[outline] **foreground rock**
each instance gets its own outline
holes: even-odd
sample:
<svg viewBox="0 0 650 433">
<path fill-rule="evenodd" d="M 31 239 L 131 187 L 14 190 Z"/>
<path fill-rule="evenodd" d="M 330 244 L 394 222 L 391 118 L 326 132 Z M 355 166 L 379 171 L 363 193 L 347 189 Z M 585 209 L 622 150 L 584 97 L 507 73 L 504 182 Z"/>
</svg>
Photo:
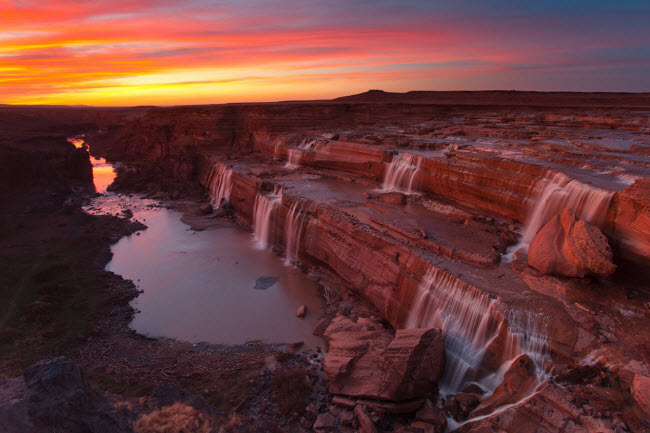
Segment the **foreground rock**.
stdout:
<svg viewBox="0 0 650 433">
<path fill-rule="evenodd" d="M 638 404 L 648 417 L 650 417 L 650 377 L 645 376 L 638 374 L 634 376 L 631 392 L 632 390 L 632 395 Z"/>
<path fill-rule="evenodd" d="M 530 432 L 545 433 L 564 432 L 585 433 L 629 431 L 623 424 L 618 430 L 616 423 L 609 420 L 586 416 L 583 408 L 577 406 L 572 402 L 573 398 L 565 388 L 551 383 L 545 385 L 531 397 L 491 415 L 471 420 L 461 426 L 457 431 L 461 433 L 475 433 L 492 432 L 509 433 Z"/>
<path fill-rule="evenodd" d="M 72 360 L 62 357 L 51 360 L 42 361 L 26 369 L 23 378 L 3 379 L 0 384 L 0 431 L 9 433 L 17 432 L 49 432 L 58 431 L 70 433 L 82 432 L 107 433 L 130 432 L 131 430 L 118 416 L 112 405 L 99 393 L 90 388 L 80 368 Z"/>
<path fill-rule="evenodd" d="M 606 278 L 612 275 L 617 268 L 613 261 L 613 255 L 607 239 L 598 228 L 583 220 L 578 220 L 570 209 L 564 209 L 561 213 L 552 218 L 536 235 L 530 245 L 528 255 L 528 261 L 530 265 L 542 273 L 570 277 L 584 277 L 590 275 L 594 275 Z"/>
<path fill-rule="evenodd" d="M 431 394 L 443 372 L 445 359 L 442 334 L 440 330 L 432 329 L 407 329 L 395 331 L 381 328 L 369 321 L 365 322 L 360 319 L 356 323 L 350 319 L 339 316 L 332 321 L 325 334 L 329 342 L 329 351 L 324 363 L 324 369 L 328 376 L 330 393 L 394 401 L 400 401 L 424 397 Z"/>
<path fill-rule="evenodd" d="M 521 355 L 512 364 L 504 376 L 504 380 L 495 390 L 492 395 L 481 403 L 471 414 L 472 417 L 484 415 L 491 413 L 499 407 L 518 402 L 526 396 L 531 394 L 539 382 L 535 373 L 536 368 L 532 360 L 526 355 Z"/>
</svg>

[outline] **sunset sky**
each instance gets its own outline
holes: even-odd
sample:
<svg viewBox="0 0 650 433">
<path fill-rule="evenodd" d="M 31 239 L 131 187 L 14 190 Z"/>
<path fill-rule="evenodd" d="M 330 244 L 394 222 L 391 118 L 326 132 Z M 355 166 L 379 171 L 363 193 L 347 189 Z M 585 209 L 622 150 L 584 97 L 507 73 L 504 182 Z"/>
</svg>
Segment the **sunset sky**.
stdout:
<svg viewBox="0 0 650 433">
<path fill-rule="evenodd" d="M 650 91 L 650 1 L 553 1 L 460 0 L 400 1 L 338 1 L 284 0 L 280 1 L 138 0 L 0 0 L 0 103 L 20 104 L 159 105 L 330 98 L 364 91 L 373 88 L 391 91 L 500 89 L 598 91 Z"/>
</svg>

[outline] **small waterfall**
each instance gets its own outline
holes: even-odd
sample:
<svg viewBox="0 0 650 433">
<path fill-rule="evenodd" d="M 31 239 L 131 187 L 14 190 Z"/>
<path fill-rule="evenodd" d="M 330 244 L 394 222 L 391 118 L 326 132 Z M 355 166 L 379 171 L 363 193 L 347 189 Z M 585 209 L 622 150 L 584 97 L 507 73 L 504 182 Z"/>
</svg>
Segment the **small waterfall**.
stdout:
<svg viewBox="0 0 650 433">
<path fill-rule="evenodd" d="M 295 148 L 287 147 L 287 162 L 284 167 L 295 169 L 299 167 L 302 159 L 303 152 L 309 150 L 317 143 L 313 140 L 308 142 L 304 141 L 299 147 Z"/>
<path fill-rule="evenodd" d="M 523 314 L 513 315 L 513 324 L 509 323 L 497 307 L 497 302 L 493 302 L 488 296 L 453 276 L 437 268 L 430 268 L 420 284 L 418 293 L 406 322 L 406 328 L 432 327 L 442 329 L 445 337 L 446 364 L 444 376 L 440 384 L 441 391 L 445 394 L 456 393 L 472 382 L 478 383 L 489 392 L 493 391 L 500 382 L 511 361 L 523 353 L 527 353 L 541 367 L 547 345 L 545 334 L 537 329 L 537 320 L 522 320 Z M 498 371 L 487 372 L 482 364 L 485 356 L 493 343 L 497 343 L 505 331 L 505 343 L 502 352 L 498 353 L 501 366 Z"/>
<path fill-rule="evenodd" d="M 292 205 L 288 214 L 285 225 L 286 247 L 284 265 L 290 266 L 298 263 L 299 250 L 301 237 L 308 218 L 307 212 L 309 205 L 305 202 L 296 200 Z"/>
<path fill-rule="evenodd" d="M 254 231 L 255 245 L 257 249 L 264 249 L 268 247 L 270 243 L 270 239 L 272 231 L 273 211 L 281 199 L 281 190 L 276 189 L 273 194 L 265 195 L 258 193 L 254 205 Z"/>
<path fill-rule="evenodd" d="M 398 191 L 412 194 L 416 177 L 422 163 L 422 156 L 406 153 L 401 153 L 393 157 L 393 158 L 386 171 L 382 188 L 386 191 Z"/>
<path fill-rule="evenodd" d="M 287 161 L 285 165 L 285 167 L 294 169 L 299 167 L 302 155 L 302 151 L 300 149 L 292 148 L 288 148 L 287 151 Z"/>
<path fill-rule="evenodd" d="M 224 204 L 229 202 L 232 189 L 232 170 L 227 168 L 222 164 L 216 164 L 211 170 L 208 180 L 208 187 L 212 205 L 219 210 Z"/>
<path fill-rule="evenodd" d="M 522 242 L 528 245 L 539 229 L 564 208 L 571 208 L 579 219 L 583 219 L 597 226 L 602 226 L 605 220 L 610 202 L 613 196 L 611 192 L 593 187 L 570 178 L 561 173 L 557 173 L 549 179 L 545 179 L 537 183 L 534 187 L 533 195 L 535 199 L 522 236 Z"/>
<path fill-rule="evenodd" d="M 562 173 L 556 173 L 549 177 L 542 178 L 534 184 L 529 202 L 529 213 L 519 243 L 509 248 L 505 260 L 511 259 L 514 252 L 522 248 L 527 248 L 537 233 L 549 220 L 563 209 L 568 208 L 573 210 L 577 218 L 585 220 L 601 228 L 605 221 L 613 193 L 609 191 L 603 190 L 570 178 Z"/>
</svg>

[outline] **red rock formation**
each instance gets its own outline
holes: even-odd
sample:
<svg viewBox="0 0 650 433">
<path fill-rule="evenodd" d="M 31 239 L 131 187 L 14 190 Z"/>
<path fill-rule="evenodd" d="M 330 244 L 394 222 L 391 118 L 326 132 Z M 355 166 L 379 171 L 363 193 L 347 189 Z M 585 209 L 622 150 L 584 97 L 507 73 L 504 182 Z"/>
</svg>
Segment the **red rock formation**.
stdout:
<svg viewBox="0 0 650 433">
<path fill-rule="evenodd" d="M 423 397 L 432 393 L 444 370 L 444 350 L 441 331 L 433 329 L 415 329 L 391 331 L 384 329 L 373 329 L 365 324 L 353 322 L 349 319 L 339 316 L 332 323 L 325 334 L 329 344 L 328 354 L 324 362 L 324 368 L 329 378 L 330 393 L 394 401 L 401 401 Z"/>
<path fill-rule="evenodd" d="M 503 406 L 516 403 L 532 393 L 532 392 L 538 384 L 538 379 L 535 373 L 536 368 L 532 360 L 526 355 L 522 355 L 514 361 L 504 376 L 504 380 L 486 400 L 482 401 L 480 405 L 471 412 L 471 417 L 475 417 L 488 414 Z"/>
<path fill-rule="evenodd" d="M 634 398 L 646 415 L 650 417 L 650 377 L 639 374 L 636 374 L 634 377 L 631 390 L 633 398 Z"/>
<path fill-rule="evenodd" d="M 458 433 L 481 433 L 487 431 L 497 431 L 507 433 L 534 432 L 545 433 L 554 433 L 562 431 L 569 431 L 577 433 L 593 433 L 614 431 L 606 420 L 585 416 L 581 407 L 577 407 L 572 401 L 571 393 L 556 384 L 546 384 L 536 394 L 514 406 L 475 421 L 470 420 L 458 429 Z"/>
<path fill-rule="evenodd" d="M 614 238 L 621 246 L 620 250 L 627 253 L 624 258 L 643 263 L 644 259 L 650 257 L 650 179 L 646 178 L 635 179 L 634 184 L 615 194 L 612 205 L 613 233 Z"/>
<path fill-rule="evenodd" d="M 582 220 L 578 220 L 570 209 L 564 209 L 561 213 L 552 218 L 537 234 L 530 245 L 528 253 L 528 261 L 530 265 L 542 273 L 573 277 L 583 277 L 589 275 L 597 275 L 603 277 L 608 277 L 612 275 L 616 268 L 612 261 L 613 255 L 606 237 L 594 226 Z"/>
</svg>

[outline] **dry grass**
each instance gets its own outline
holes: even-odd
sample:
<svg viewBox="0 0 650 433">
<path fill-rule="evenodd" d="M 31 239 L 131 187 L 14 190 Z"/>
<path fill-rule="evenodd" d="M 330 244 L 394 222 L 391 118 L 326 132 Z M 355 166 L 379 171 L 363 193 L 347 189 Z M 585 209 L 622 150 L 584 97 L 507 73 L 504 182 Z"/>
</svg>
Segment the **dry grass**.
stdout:
<svg viewBox="0 0 650 433">
<path fill-rule="evenodd" d="M 306 370 L 299 370 L 295 369 L 280 372 L 276 374 L 272 381 L 271 398 L 278 408 L 279 412 L 284 415 L 288 415 L 295 412 L 299 413 L 303 412 L 309 397 L 312 391 L 312 386 L 308 378 Z"/>
<path fill-rule="evenodd" d="M 181 403 L 176 403 L 171 406 L 164 407 L 149 414 L 143 415 L 134 423 L 134 430 L 138 433 L 212 433 L 216 431 L 215 420 L 203 412 Z"/>
<path fill-rule="evenodd" d="M 336 312 L 339 303 L 342 299 L 341 294 L 337 290 L 327 286 L 320 286 L 320 293 L 323 300 L 323 312 L 328 313 Z"/>
</svg>

